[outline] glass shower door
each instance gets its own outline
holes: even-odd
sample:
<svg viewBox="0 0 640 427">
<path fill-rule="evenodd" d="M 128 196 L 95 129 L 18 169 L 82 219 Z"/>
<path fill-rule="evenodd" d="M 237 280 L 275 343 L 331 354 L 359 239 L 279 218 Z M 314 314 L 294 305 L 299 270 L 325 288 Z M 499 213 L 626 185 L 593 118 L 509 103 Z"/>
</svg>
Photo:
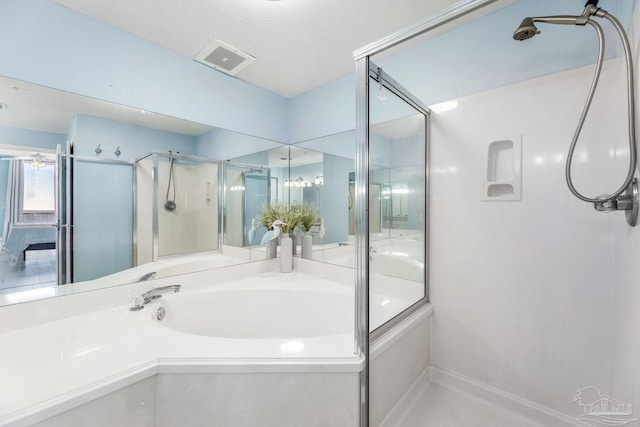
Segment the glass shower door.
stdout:
<svg viewBox="0 0 640 427">
<path fill-rule="evenodd" d="M 370 330 L 379 336 L 415 309 L 427 302 L 426 226 L 427 212 L 426 200 L 427 188 L 427 133 L 428 115 L 427 110 L 411 99 L 411 95 L 380 69 L 373 68 L 370 75 L 369 136 L 369 299 Z"/>
<path fill-rule="evenodd" d="M 132 187 L 133 177 L 132 163 L 121 161 L 103 159 L 97 160 L 77 157 L 71 159 L 72 168 L 70 172 L 72 185 L 71 206 L 67 206 L 71 213 L 66 233 L 71 233 L 71 244 L 72 256 L 70 262 L 71 270 L 70 275 L 75 282 L 95 279 L 133 267 L 133 191 Z"/>
<path fill-rule="evenodd" d="M 243 172 L 244 184 L 243 216 L 244 232 L 244 246 L 249 246 L 259 244 L 262 238 L 267 231 L 265 227 L 258 227 L 260 222 L 256 219 L 260 216 L 261 209 L 265 204 L 269 203 L 270 191 L 270 178 L 268 173 L 263 176 L 262 174 L 256 174 L 256 171 Z M 253 228 L 252 223 L 255 218 L 256 226 Z M 251 233 L 252 227 L 256 233 Z M 261 169 L 258 173 L 262 173 Z"/>
</svg>

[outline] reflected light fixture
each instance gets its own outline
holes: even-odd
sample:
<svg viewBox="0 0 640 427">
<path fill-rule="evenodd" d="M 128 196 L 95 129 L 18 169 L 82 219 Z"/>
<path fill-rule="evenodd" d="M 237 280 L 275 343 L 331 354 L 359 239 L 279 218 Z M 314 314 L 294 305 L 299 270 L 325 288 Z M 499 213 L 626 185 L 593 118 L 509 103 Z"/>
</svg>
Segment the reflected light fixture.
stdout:
<svg viewBox="0 0 640 427">
<path fill-rule="evenodd" d="M 44 161 L 45 158 L 39 153 L 35 153 L 37 154 L 32 155 L 33 160 L 31 162 L 31 166 L 37 169 L 38 170 L 47 166 L 47 165 Z"/>
<path fill-rule="evenodd" d="M 382 83 L 382 79 L 379 79 L 378 83 L 378 88 L 377 99 L 383 102 L 387 100 L 388 100 L 388 94 Z"/>
<path fill-rule="evenodd" d="M 292 180 L 285 180 L 284 185 L 286 187 L 311 187 L 313 184 L 310 182 L 305 181 L 302 177 Z"/>
</svg>

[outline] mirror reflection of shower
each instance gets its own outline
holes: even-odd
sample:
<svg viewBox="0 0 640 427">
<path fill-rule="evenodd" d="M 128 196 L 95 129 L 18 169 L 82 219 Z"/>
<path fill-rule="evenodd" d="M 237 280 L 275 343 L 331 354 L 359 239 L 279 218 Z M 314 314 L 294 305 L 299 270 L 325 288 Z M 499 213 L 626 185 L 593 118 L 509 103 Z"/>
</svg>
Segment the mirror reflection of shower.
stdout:
<svg viewBox="0 0 640 427">
<path fill-rule="evenodd" d="M 172 212 L 176 210 L 177 206 L 175 202 L 176 196 L 176 192 L 174 172 L 174 164 L 176 159 L 172 155 L 172 151 L 169 151 L 170 162 L 169 175 L 165 200 L 164 209 L 168 212 Z M 169 195 L 171 187 L 173 187 L 173 196 L 170 200 Z"/>
<path fill-rule="evenodd" d="M 257 219 L 261 209 L 265 204 L 273 202 L 272 197 L 272 191 L 277 191 L 277 178 L 271 177 L 271 168 L 259 166 L 225 163 L 225 227 L 225 244 L 238 247 L 259 245 L 263 236 L 267 231 L 265 227 L 260 225 Z M 276 183 L 272 185 L 274 178 Z"/>
<path fill-rule="evenodd" d="M 172 152 L 154 152 L 137 159 L 135 165 L 136 198 L 135 251 L 135 266 L 164 257 L 207 252 L 219 250 L 219 213 L 218 178 L 220 162 L 215 160 Z"/>
<path fill-rule="evenodd" d="M 599 40 L 598 57 L 592 84 L 589 90 L 586 102 L 571 143 L 567 157 L 565 172 L 566 182 L 572 194 L 582 201 L 593 203 L 596 210 L 601 211 L 609 211 L 622 210 L 626 211 L 626 218 L 629 225 L 636 226 L 639 208 L 637 183 L 634 177 L 636 167 L 635 116 L 634 84 L 633 63 L 630 45 L 626 32 L 618 20 L 606 11 L 598 7 L 598 0 L 588 0 L 581 15 L 577 16 L 567 15 L 535 17 L 526 17 L 513 34 L 514 40 L 525 41 L 541 33 L 535 25 L 536 22 L 551 24 L 583 26 L 590 25 L 596 32 Z M 584 196 L 575 188 L 572 178 L 572 162 L 575 149 L 598 83 L 604 59 L 604 34 L 601 26 L 593 17 L 606 19 L 614 26 L 618 33 L 624 49 L 627 77 L 627 87 L 628 137 L 630 158 L 628 173 L 622 185 L 614 193 L 593 197 Z"/>
</svg>

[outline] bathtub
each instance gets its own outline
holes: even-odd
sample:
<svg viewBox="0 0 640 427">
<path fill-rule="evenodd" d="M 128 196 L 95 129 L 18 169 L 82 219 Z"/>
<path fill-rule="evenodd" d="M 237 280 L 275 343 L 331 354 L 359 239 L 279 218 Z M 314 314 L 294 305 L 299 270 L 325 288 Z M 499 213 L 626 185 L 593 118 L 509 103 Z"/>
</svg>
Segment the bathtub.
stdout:
<svg viewBox="0 0 640 427">
<path fill-rule="evenodd" d="M 355 425 L 358 414 L 359 375 L 364 363 L 354 352 L 353 273 L 345 270 L 322 278 L 314 274 L 273 272 L 276 262 L 264 261 L 105 289 L 97 293 L 75 294 L 78 314 L 70 314 L 69 300 L 62 298 L 40 303 L 50 305 L 46 313 L 60 313 L 66 307 L 67 317 L 6 332 L 0 335 L 0 373 L 10 388 L 0 393 L 0 425 L 24 426 L 43 421 L 43 425 L 80 425 L 102 408 L 110 414 L 125 414 L 127 425 L 164 427 L 209 425 L 213 420 L 222 425 L 312 425 L 323 419 L 333 425 Z M 138 311 L 130 311 L 128 301 L 151 288 L 181 283 L 181 292 L 164 295 Z M 161 307 L 167 313 L 161 321 L 156 314 Z M 103 426 L 115 421 L 110 418 L 93 425 Z M 112 307 L 108 298 L 117 298 L 120 302 Z M 28 304 L 23 304 L 24 315 L 28 317 Z M 240 413 L 244 422 L 235 423 Z M 88 310 L 91 304 L 100 309 Z"/>
<path fill-rule="evenodd" d="M 354 322 L 354 289 L 352 284 L 341 283 L 302 273 L 289 274 L 271 273 L 212 286 L 203 286 L 196 289 L 172 293 L 146 305 L 142 313 L 125 310 L 126 314 L 141 330 L 141 334 L 148 339 L 150 346 L 167 340 L 196 341 L 201 348 L 218 347 L 224 348 L 211 353 L 216 357 L 236 357 L 246 359 L 281 357 L 353 357 Z M 415 295 L 401 292 L 400 284 L 394 283 L 395 294 L 374 292 L 370 296 L 370 325 L 374 329 L 394 316 L 415 301 Z M 171 357 L 180 357 L 174 353 Z"/>
<path fill-rule="evenodd" d="M 103 290 L 101 295 L 92 293 L 76 295 L 79 313 L 69 315 L 70 307 L 64 298 L 50 301 L 47 313 L 61 313 L 64 306 L 68 317 L 0 334 L 0 349 L 3 356 L 0 372 L 7 384 L 12 384 L 10 393 L 0 399 L 0 425 L 24 426 L 43 421 L 43 425 L 79 425 L 102 410 L 125 417 L 128 425 L 151 425 L 156 427 L 209 425 L 214 418 L 221 425 L 357 425 L 359 377 L 364 362 L 354 354 L 354 302 L 353 271 L 297 259 L 295 272 L 288 274 L 273 272 L 276 262 L 267 261 L 226 267 L 223 276 L 218 269 Z M 147 304 L 143 310 L 132 312 L 126 301 L 154 287 L 181 283 L 181 290 Z M 380 293 L 372 295 L 371 323 L 382 322 L 390 309 L 403 302 L 399 298 Z M 104 299 L 109 294 L 121 302 L 114 307 L 104 308 Z M 93 303 L 102 309 L 87 312 L 87 306 Z M 23 303 L 24 316 L 34 311 Z M 106 419 L 95 425 L 106 426 L 113 420 Z M 164 318 L 158 319 L 159 308 L 164 310 Z M 33 350 L 34 343 L 42 344 L 37 352 Z"/>
<path fill-rule="evenodd" d="M 424 278 L 424 243 L 419 238 L 401 238 L 374 240 L 370 242 L 371 251 L 370 255 L 371 267 L 371 273 L 395 277 L 418 282 L 422 282 Z M 336 265 L 354 268 L 355 264 L 355 250 L 353 246 L 342 246 L 344 247 L 325 248 L 317 254 L 314 254 L 314 259 Z"/>
<path fill-rule="evenodd" d="M 183 286 L 181 292 L 168 294 L 148 304 L 141 311 L 131 312 L 127 306 L 120 309 L 136 329 L 143 341 L 155 352 L 165 358 L 194 357 L 214 363 L 219 359 L 262 360 L 280 358 L 320 359 L 325 358 L 348 358 L 354 356 L 354 289 L 352 285 L 301 273 L 294 272 L 289 274 L 269 273 L 216 284 L 201 284 Z M 163 320 L 158 320 L 158 309 L 164 312 Z M 149 283 L 149 289 L 157 285 Z M 177 280 L 172 282 L 184 284 Z"/>
<path fill-rule="evenodd" d="M 146 305 L 142 311 L 132 312 L 126 307 L 120 307 L 140 338 L 158 358 L 160 365 L 156 381 L 156 427 L 209 425 L 213 419 L 220 425 L 248 426 L 259 425 L 357 425 L 359 371 L 363 361 L 354 354 L 354 298 L 353 285 L 294 271 L 288 274 L 266 273 L 222 283 L 185 286 L 177 293 L 172 293 Z M 170 403 L 180 401 L 182 410 L 176 410 Z M 158 315 L 160 310 L 165 313 L 161 321 Z"/>
</svg>

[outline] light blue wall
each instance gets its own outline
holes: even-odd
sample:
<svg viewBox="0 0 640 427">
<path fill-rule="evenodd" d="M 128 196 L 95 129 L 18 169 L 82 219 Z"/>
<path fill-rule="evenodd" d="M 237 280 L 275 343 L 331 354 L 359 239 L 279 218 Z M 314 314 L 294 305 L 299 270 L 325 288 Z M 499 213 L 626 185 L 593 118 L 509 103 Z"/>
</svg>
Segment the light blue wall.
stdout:
<svg viewBox="0 0 640 427">
<path fill-rule="evenodd" d="M 269 162 L 269 155 L 268 151 L 262 151 L 260 152 L 254 153 L 238 157 L 231 159 L 233 162 L 246 164 L 260 166 L 268 166 Z"/>
<path fill-rule="evenodd" d="M 330 155 L 324 155 L 323 162 L 323 175 L 324 179 L 323 188 L 323 204 L 321 214 L 324 220 L 325 232 L 323 243 L 331 243 L 348 241 L 349 183 L 349 173 L 354 171 L 354 164 L 353 160 Z"/>
<path fill-rule="evenodd" d="M 355 77 L 351 74 L 342 77 L 291 99 L 289 105 L 289 123 L 290 129 L 288 141 L 295 143 L 354 129 L 355 125 Z"/>
<path fill-rule="evenodd" d="M 149 153 L 154 150 L 159 151 L 172 151 L 194 156 L 197 152 L 196 137 L 138 126 L 86 115 L 77 115 L 75 123 L 75 133 L 73 139 L 74 154 L 95 157 L 95 148 L 99 143 L 103 151 L 98 157 L 102 159 L 117 159 L 129 161 L 133 161 L 138 157 Z M 113 153 L 118 145 L 122 154 L 119 158 Z"/>
<path fill-rule="evenodd" d="M 303 147 L 328 154 L 351 159 L 355 159 L 355 149 L 356 141 L 355 130 L 352 130 L 331 134 L 308 140 L 306 140 L 296 144 L 298 146 Z"/>
<path fill-rule="evenodd" d="M 319 176 L 323 175 L 323 165 L 322 161 L 317 163 L 309 164 L 290 168 L 290 178 L 293 180 L 302 177 L 304 180 L 313 182 L 316 176 Z"/>
<path fill-rule="evenodd" d="M 598 44 L 596 33 L 590 26 L 536 24 L 541 31 L 540 35 L 525 41 L 513 40 L 512 35 L 524 17 L 566 14 L 576 15 L 582 13 L 584 1 L 523 0 L 512 5 L 386 58 L 374 61 L 424 103 L 429 105 L 584 66 L 596 62 Z M 608 10 L 624 22 L 629 22 L 629 0 L 601 0 L 599 6 Z M 618 35 L 606 21 L 599 20 L 606 33 L 607 59 L 617 55 Z"/>
<path fill-rule="evenodd" d="M 323 175 L 323 165 L 322 161 L 317 163 L 309 164 L 290 168 L 289 173 L 289 179 L 294 180 L 300 178 L 308 182 L 314 182 L 315 178 Z M 289 193 L 289 198 L 288 198 L 290 205 L 297 204 L 301 204 L 305 202 L 304 196 L 306 191 L 301 187 L 285 187 L 284 191 Z M 318 207 L 318 203 L 313 203 Z M 308 196 L 310 193 L 306 192 Z M 333 195 L 329 196 L 333 198 Z"/>
<path fill-rule="evenodd" d="M 539 24 L 543 33 L 525 42 L 512 40 L 512 34 L 524 17 L 558 14 L 581 14 L 585 1 L 523 0 L 489 15 L 389 56 L 373 58 L 374 62 L 423 102 L 429 105 L 593 63 L 597 53 L 597 42 L 594 31 L 589 27 L 582 27 Z M 355 79 L 352 73 L 291 99 L 290 105 L 290 142 L 295 143 L 355 129 Z M 599 6 L 612 12 L 625 24 L 629 24 L 634 0 L 601 0 Z M 609 58 L 616 54 L 617 37 L 609 25 L 605 25 Z M 373 122 L 394 118 L 392 108 L 383 112 L 388 116 L 374 114 Z"/>
<path fill-rule="evenodd" d="M 62 134 L 58 134 L 49 132 L 0 126 L 0 144 L 27 146 L 55 150 L 57 145 L 59 144 L 64 147 L 66 140 L 66 136 Z"/>
<path fill-rule="evenodd" d="M 79 13 L 49 0 L 1 0 L 0 6 L 0 75 L 172 116 L 231 130 L 283 141 L 288 138 L 288 99 L 236 78 L 229 76 L 155 44 Z"/>
<path fill-rule="evenodd" d="M 276 141 L 260 138 L 223 129 L 214 129 L 214 130 L 196 138 L 197 146 L 197 155 L 220 160 L 229 160 L 231 159 L 281 146 L 282 144 Z"/>
</svg>

